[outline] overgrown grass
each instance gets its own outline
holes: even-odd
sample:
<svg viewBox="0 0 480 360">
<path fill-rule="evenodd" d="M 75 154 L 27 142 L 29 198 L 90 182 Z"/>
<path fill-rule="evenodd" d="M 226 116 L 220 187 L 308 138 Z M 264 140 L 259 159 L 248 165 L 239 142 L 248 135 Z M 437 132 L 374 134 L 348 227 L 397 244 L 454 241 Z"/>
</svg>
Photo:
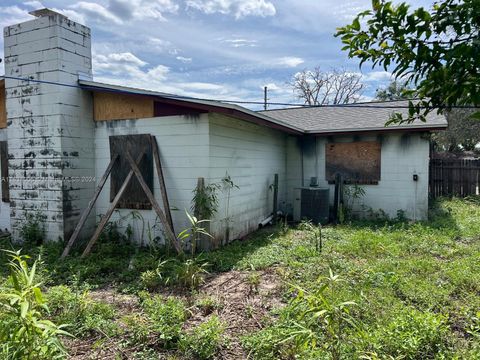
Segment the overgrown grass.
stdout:
<svg viewBox="0 0 480 360">
<path fill-rule="evenodd" d="M 280 256 L 281 266 L 287 274 L 287 291 L 293 299 L 282 311 L 278 321 L 261 331 L 245 338 L 243 343 L 257 358 L 274 359 L 297 355 L 305 359 L 335 358 L 328 350 L 331 340 L 324 338 L 327 332 L 325 314 L 318 315 L 318 311 L 329 311 L 334 304 L 353 302 L 349 315 L 352 319 L 344 329 L 339 358 L 368 358 L 375 359 L 392 358 L 419 359 L 454 358 L 479 358 L 479 336 L 470 334 L 468 329 L 475 326 L 475 315 L 480 308 L 480 209 L 477 199 L 440 201 L 431 212 L 432 220 L 423 223 L 391 222 L 358 222 L 323 229 L 324 252 L 319 255 L 313 255 L 301 246 L 309 241 L 294 230 L 264 247 L 262 252 L 283 247 L 279 252 L 288 256 Z M 335 285 L 335 291 L 324 294 L 323 308 L 298 314 L 296 300 L 299 296 L 294 286 L 301 286 L 313 293 L 327 283 L 329 268 L 335 274 L 339 274 L 343 280 Z M 310 320 L 316 313 L 323 322 L 312 325 Z M 301 337 L 309 330 L 316 336 L 308 341 Z M 310 299 L 303 306 L 313 306 Z M 262 262 L 253 257 L 258 264 Z"/>
<path fill-rule="evenodd" d="M 138 249 L 116 236 L 103 237 L 87 259 L 80 259 L 76 252 L 64 261 L 59 261 L 62 245 L 25 246 L 23 252 L 42 259 L 37 272 L 48 288 L 46 292 L 53 321 L 73 324 L 74 335 L 83 336 L 93 333 L 103 333 L 109 336 L 126 334 L 127 343 L 150 354 L 167 349 L 185 357 L 211 358 L 218 348 L 227 345 L 221 340 L 224 325 L 214 312 L 221 308 L 217 299 L 197 297 L 192 289 L 200 285 L 206 270 L 213 276 L 220 271 L 239 270 L 251 272 L 245 278 L 253 293 L 257 293 L 261 270 L 274 269 L 282 286 L 282 299 L 286 305 L 272 314 L 270 320 L 262 320 L 263 328 L 242 338 L 244 348 L 254 359 L 456 359 L 480 359 L 480 199 L 472 198 L 464 200 L 439 200 L 431 211 L 431 219 L 427 222 L 386 221 L 360 221 L 322 228 L 322 253 L 318 252 L 311 232 L 294 228 L 263 229 L 244 241 L 238 241 L 220 250 L 203 255 L 197 264 L 183 260 L 171 259 L 168 254 L 148 249 Z M 139 309 L 127 315 L 119 315 L 113 306 L 89 299 L 86 289 L 105 286 L 114 287 L 116 291 L 139 294 Z M 206 318 L 198 330 L 184 328 L 192 309 L 198 309 Z M 185 287 L 183 298 L 155 294 L 161 289 L 172 285 Z M 5 268 L 0 267 L 0 277 L 6 278 Z M 0 244 L 0 248 L 12 248 L 5 242 Z M 184 296 L 193 298 L 187 304 Z"/>
</svg>

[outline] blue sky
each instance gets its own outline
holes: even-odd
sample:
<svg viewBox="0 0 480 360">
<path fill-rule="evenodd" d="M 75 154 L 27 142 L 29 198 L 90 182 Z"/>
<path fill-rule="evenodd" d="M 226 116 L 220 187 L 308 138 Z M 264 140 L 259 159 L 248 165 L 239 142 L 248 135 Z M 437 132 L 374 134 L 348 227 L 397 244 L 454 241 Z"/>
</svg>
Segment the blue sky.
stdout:
<svg viewBox="0 0 480 360">
<path fill-rule="evenodd" d="M 348 71 L 361 72 L 366 86 L 362 96 L 365 101 L 373 97 L 377 88 L 389 84 L 390 74 L 379 69 L 359 68 L 356 60 L 348 59 L 339 39 L 333 37 L 336 27 L 349 23 L 358 12 L 369 8 L 371 2 L 367 0 L 152 0 L 17 1 L 2 0 L 0 4 L 0 23 L 2 27 L 30 19 L 27 11 L 47 7 L 63 13 L 70 18 L 89 26 L 92 30 L 93 63 L 95 80 L 168 92 L 178 94 L 206 98 L 257 101 L 263 101 L 263 86 L 269 86 L 269 99 L 274 102 L 298 102 L 287 83 L 296 72 L 318 66 L 327 71 L 333 67 L 344 68 Z M 409 0 L 414 5 L 430 6 L 431 1 Z M 3 39 L 0 39 L 0 48 L 3 49 Z"/>
</svg>

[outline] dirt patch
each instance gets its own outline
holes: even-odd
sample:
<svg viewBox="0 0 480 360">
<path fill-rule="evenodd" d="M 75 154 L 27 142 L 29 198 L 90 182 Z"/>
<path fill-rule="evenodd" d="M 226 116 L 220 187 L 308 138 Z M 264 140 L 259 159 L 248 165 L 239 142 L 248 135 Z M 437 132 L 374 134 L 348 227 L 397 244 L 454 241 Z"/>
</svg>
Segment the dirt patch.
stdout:
<svg viewBox="0 0 480 360">
<path fill-rule="evenodd" d="M 228 344 L 218 355 L 217 359 L 246 359 L 247 355 L 241 345 L 241 336 L 251 333 L 260 329 L 270 320 L 270 311 L 283 306 L 280 297 L 281 284 L 273 268 L 258 273 L 258 281 L 254 281 L 251 272 L 232 271 L 220 274 L 209 280 L 200 289 L 200 296 L 204 295 L 214 297 L 221 305 L 220 309 L 215 311 L 221 320 L 228 324 L 225 334 Z M 205 320 L 201 313 L 197 313 L 187 322 L 187 326 L 193 326 Z"/>
<path fill-rule="evenodd" d="M 226 344 L 217 355 L 216 359 L 229 360 L 248 359 L 241 345 L 241 336 L 262 329 L 271 319 L 270 311 L 275 308 L 279 308 L 284 305 L 281 301 L 281 283 L 275 269 L 272 268 L 264 271 L 250 272 L 232 271 L 224 273 L 212 274 L 198 290 L 195 296 L 181 289 L 164 289 L 158 293 L 165 296 L 176 296 L 191 304 L 189 308 L 191 315 L 185 324 L 184 330 L 188 331 L 215 314 L 226 324 L 225 338 Z M 98 334 L 86 339 L 67 339 L 65 343 L 71 359 L 101 359 L 105 360 L 134 359 L 135 352 L 139 350 L 133 347 L 124 348 L 127 334 L 116 338 L 110 338 L 104 334 Z M 90 291 L 90 296 L 95 300 L 108 303 L 115 307 L 119 318 L 125 315 L 141 312 L 137 297 L 132 295 L 118 294 L 113 287 Z M 207 313 L 200 307 L 195 305 L 195 300 L 207 297 L 213 299 L 218 306 Z M 176 359 L 183 359 L 179 354 L 173 351 L 167 352 L 155 352 L 159 359 L 165 359 L 174 354 Z"/>
</svg>

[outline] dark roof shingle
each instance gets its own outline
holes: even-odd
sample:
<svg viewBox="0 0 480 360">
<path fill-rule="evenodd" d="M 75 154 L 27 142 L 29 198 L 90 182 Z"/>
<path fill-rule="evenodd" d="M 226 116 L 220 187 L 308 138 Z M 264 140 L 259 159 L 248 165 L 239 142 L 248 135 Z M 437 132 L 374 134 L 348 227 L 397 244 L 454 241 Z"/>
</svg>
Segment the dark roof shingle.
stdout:
<svg viewBox="0 0 480 360">
<path fill-rule="evenodd" d="M 427 116 L 426 122 L 417 120 L 409 124 L 393 125 L 385 127 L 385 123 L 389 120 L 392 114 L 397 112 L 408 116 L 408 100 L 399 101 L 377 102 L 338 106 L 308 107 L 261 111 L 260 113 L 293 126 L 300 128 L 309 133 L 325 133 L 360 132 L 386 130 L 427 129 L 441 129 L 447 127 L 447 122 L 444 116 L 439 114 L 435 111 L 430 112 Z"/>
</svg>

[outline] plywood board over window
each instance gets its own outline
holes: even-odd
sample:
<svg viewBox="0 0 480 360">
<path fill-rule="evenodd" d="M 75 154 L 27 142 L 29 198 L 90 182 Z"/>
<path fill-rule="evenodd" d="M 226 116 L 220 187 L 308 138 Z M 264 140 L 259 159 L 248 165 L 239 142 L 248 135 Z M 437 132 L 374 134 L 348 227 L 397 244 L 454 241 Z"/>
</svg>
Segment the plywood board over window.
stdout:
<svg viewBox="0 0 480 360">
<path fill-rule="evenodd" d="M 146 153 L 138 166 L 141 173 L 151 192 L 153 193 L 153 157 L 151 139 L 151 134 L 109 136 L 111 159 L 118 153 L 119 157 L 112 169 L 111 175 L 110 201 L 113 201 L 124 181 L 131 169 L 126 156 L 126 151 L 128 150 L 133 159 L 137 159 L 142 152 Z M 142 188 L 136 177 L 132 177 L 116 208 L 135 209 L 151 209 L 152 205 Z"/>
<path fill-rule="evenodd" d="M 148 118 L 154 117 L 154 102 L 152 98 L 136 95 L 116 93 L 110 93 L 94 92 L 94 120 L 99 121 L 120 120 Z"/>
<path fill-rule="evenodd" d="M 331 183 L 334 182 L 336 174 L 341 174 L 347 183 L 366 184 L 376 184 L 380 181 L 381 173 L 381 144 L 376 141 L 359 141 L 347 143 L 326 143 L 326 180 Z"/>
</svg>

